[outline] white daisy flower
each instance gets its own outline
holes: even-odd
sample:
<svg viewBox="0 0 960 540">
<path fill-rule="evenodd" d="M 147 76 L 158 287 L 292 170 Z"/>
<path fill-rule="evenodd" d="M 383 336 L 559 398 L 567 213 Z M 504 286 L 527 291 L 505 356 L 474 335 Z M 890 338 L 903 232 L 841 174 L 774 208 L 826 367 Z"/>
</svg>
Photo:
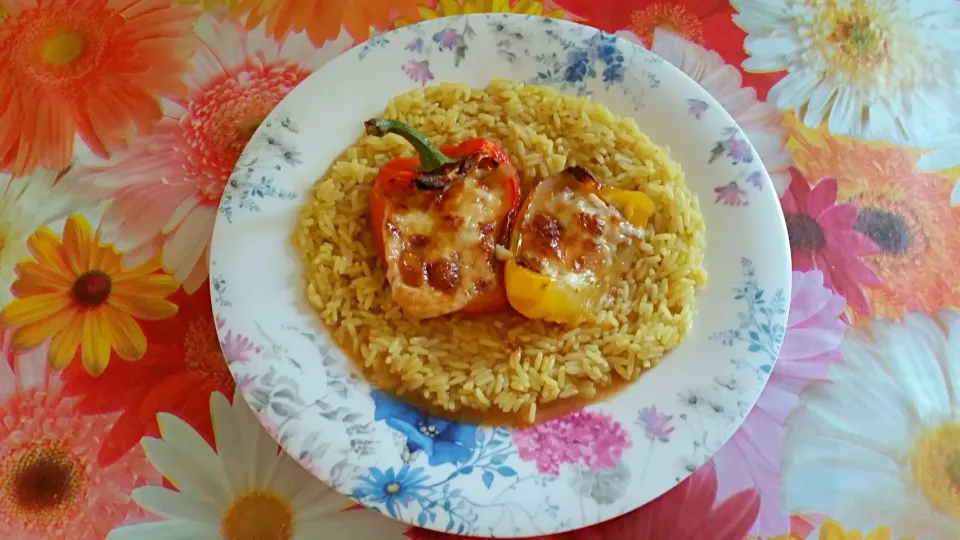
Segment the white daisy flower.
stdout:
<svg viewBox="0 0 960 540">
<path fill-rule="evenodd" d="M 748 33 L 744 46 L 750 57 L 743 64 L 744 69 L 754 72 L 789 71 L 770 91 L 767 99 L 782 110 L 793 110 L 808 127 L 819 127 L 825 120 L 833 133 L 906 144 L 928 140 L 949 128 L 960 67 L 960 3 L 949 0 L 731 0 L 738 13 L 733 20 Z"/>
<path fill-rule="evenodd" d="M 210 402 L 217 450 L 213 450 L 189 425 L 174 416 L 164 413 L 158 415 L 161 439 L 144 437 L 142 443 L 148 458 L 180 491 L 176 491 L 160 486 L 141 487 L 133 491 L 133 498 L 141 507 L 167 520 L 125 526 L 112 530 L 107 540 L 313 540 L 348 535 L 352 538 L 401 539 L 408 527 L 368 510 L 344 510 L 355 503 L 336 493 L 309 473 L 284 452 L 278 452 L 276 443 L 259 424 L 243 398 L 238 394 L 231 404 L 221 393 L 213 392 Z"/>
<path fill-rule="evenodd" d="M 0 173 L 0 308 L 12 300 L 10 288 L 16 278 L 15 267 L 17 262 L 30 256 L 27 244 L 29 237 L 40 227 L 81 209 L 92 203 L 91 199 L 79 192 L 73 174 L 41 168 L 30 175 L 21 177 Z"/>
<path fill-rule="evenodd" d="M 960 312 L 951 310 L 939 312 L 935 317 L 909 313 L 902 322 L 874 321 L 868 330 L 851 329 L 843 348 L 844 362 L 830 367 L 830 382 L 813 384 L 802 394 L 801 405 L 790 419 L 783 468 L 785 507 L 793 511 L 826 513 L 849 529 L 870 530 L 879 525 L 890 527 L 893 538 L 907 537 L 940 540 L 960 539 Z"/>
<path fill-rule="evenodd" d="M 737 67 L 725 63 L 718 53 L 707 50 L 669 31 L 657 28 L 654 32 L 652 51 L 676 66 L 702 86 L 711 96 L 715 98 L 734 119 L 750 140 L 768 171 L 779 196 L 783 195 L 790 182 L 789 168 L 792 163 L 791 153 L 785 147 L 789 129 L 783 125 L 782 113 L 773 106 L 757 99 L 756 89 L 743 87 L 741 74 Z"/>
</svg>

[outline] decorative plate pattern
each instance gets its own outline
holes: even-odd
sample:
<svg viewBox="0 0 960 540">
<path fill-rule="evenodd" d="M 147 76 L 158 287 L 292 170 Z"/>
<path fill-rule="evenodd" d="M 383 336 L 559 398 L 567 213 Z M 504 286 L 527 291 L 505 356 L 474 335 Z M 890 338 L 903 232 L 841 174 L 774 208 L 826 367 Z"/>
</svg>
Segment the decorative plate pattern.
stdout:
<svg viewBox="0 0 960 540">
<path fill-rule="evenodd" d="M 580 528 L 618 516 L 658 497 L 706 462 L 735 431 L 757 398 L 772 369 L 785 333 L 791 283 L 789 245 L 777 194 L 756 152 L 732 119 L 712 97 L 679 70 L 635 44 L 586 26 L 537 17 L 484 14 L 432 20 L 383 34 L 327 64 L 288 95 L 267 118 L 244 151 L 225 189 L 210 251 L 211 290 L 219 335 L 231 370 L 249 404 L 285 450 L 319 478 L 371 508 L 408 523 L 442 531 L 498 537 L 532 536 Z M 596 98 L 617 114 L 633 117 L 655 142 L 668 146 L 700 199 L 709 235 L 705 263 L 711 282 L 698 296 L 699 315 L 687 340 L 657 367 L 615 398 L 523 431 L 473 426 L 431 417 L 374 389 L 353 371 L 351 362 L 331 341 L 303 297 L 301 268 L 291 241 L 292 227 L 314 181 L 361 132 L 362 121 L 378 113 L 391 97 L 422 85 L 453 81 L 483 87 L 493 78 L 516 79 Z"/>
</svg>

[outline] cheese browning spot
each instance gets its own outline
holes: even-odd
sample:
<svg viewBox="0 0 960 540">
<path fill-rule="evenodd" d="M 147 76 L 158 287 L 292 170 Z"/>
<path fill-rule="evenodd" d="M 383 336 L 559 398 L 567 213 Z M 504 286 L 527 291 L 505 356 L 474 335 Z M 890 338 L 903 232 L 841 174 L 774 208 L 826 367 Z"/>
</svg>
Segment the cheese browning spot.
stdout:
<svg viewBox="0 0 960 540">
<path fill-rule="evenodd" d="M 596 193 L 602 187 L 585 171 L 571 171 L 567 170 L 544 180 L 534 188 L 521 212 L 515 250 L 516 263 L 520 266 L 563 284 L 576 298 L 571 297 L 569 301 L 583 304 L 585 312 L 600 304 L 624 268 L 622 248 L 643 237 L 643 230 L 625 220 L 618 209 L 604 202 Z"/>
<path fill-rule="evenodd" d="M 403 293 L 406 302 L 422 302 L 425 307 L 437 301 L 430 296 L 441 292 L 454 305 L 465 304 L 473 294 L 494 290 L 502 281 L 502 268 L 496 253 L 499 236 L 504 236 L 502 223 L 505 213 L 501 202 L 505 195 L 503 187 L 488 178 L 497 172 L 477 169 L 460 181 L 439 189 L 421 191 L 412 195 L 408 193 L 392 207 L 393 212 L 386 226 L 385 251 L 399 254 L 395 273 L 400 278 L 398 284 L 391 279 L 392 286 L 410 288 Z"/>
</svg>

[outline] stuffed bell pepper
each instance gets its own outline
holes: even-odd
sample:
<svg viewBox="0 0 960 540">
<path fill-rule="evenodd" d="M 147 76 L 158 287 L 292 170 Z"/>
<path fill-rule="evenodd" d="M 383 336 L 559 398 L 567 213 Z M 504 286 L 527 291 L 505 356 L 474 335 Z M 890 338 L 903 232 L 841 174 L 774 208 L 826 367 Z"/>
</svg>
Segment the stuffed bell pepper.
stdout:
<svg viewBox="0 0 960 540">
<path fill-rule="evenodd" d="M 526 317 L 570 325 L 575 325 L 591 319 L 609 290 L 612 280 L 618 279 L 623 269 L 618 252 L 624 246 L 643 238 L 644 228 L 654 209 L 653 201 L 644 193 L 603 186 L 583 167 L 571 167 L 540 182 L 526 198 L 514 220 L 509 252 L 500 254 L 505 261 L 505 282 L 508 299 L 512 307 Z"/>
<path fill-rule="evenodd" d="M 498 245 L 502 250 L 509 241 L 511 219 L 521 199 L 517 173 L 507 155 L 496 144 L 481 138 L 469 139 L 458 145 L 438 148 L 409 125 L 394 120 L 374 119 L 364 123 L 368 134 L 378 136 L 394 133 L 409 141 L 418 156 L 392 160 L 379 171 L 370 193 L 370 209 L 374 238 L 394 299 L 409 318 L 424 319 L 458 312 L 477 313 L 497 311 L 509 307 L 503 279 L 503 265 L 496 255 Z"/>
</svg>

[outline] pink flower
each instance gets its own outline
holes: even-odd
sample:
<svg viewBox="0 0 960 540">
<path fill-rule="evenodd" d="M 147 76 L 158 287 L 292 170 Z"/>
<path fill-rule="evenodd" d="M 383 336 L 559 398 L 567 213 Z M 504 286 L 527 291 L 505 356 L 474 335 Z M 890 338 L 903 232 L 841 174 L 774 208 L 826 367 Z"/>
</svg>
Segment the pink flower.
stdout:
<svg viewBox="0 0 960 540">
<path fill-rule="evenodd" d="M 162 252 L 164 265 L 189 292 L 194 293 L 207 276 L 207 251 L 221 195 L 239 155 L 262 120 L 287 93 L 313 71 L 348 48 L 352 41 L 345 33 L 320 48 L 315 48 L 303 34 L 291 34 L 279 43 L 267 37 L 263 25 L 249 32 L 238 21 L 220 20 L 205 14 L 195 28 L 201 45 L 192 61 L 193 70 L 185 80 L 189 91 L 183 100 L 163 102 L 164 117 L 154 128 L 152 135 L 135 138 L 127 151 L 118 154 L 108 163 L 85 160 L 86 181 L 98 187 L 110 189 L 116 197 L 103 216 L 101 230 L 103 241 L 114 243 L 131 265 Z"/>
<path fill-rule="evenodd" d="M 671 424 L 673 416 L 658 412 L 655 406 L 642 409 L 639 414 L 637 424 L 644 428 L 647 436 L 652 439 L 658 439 L 666 441 L 675 428 Z"/>
<path fill-rule="evenodd" d="M 235 334 L 231 331 L 227 329 L 224 339 L 220 340 L 220 344 L 224 357 L 228 364 L 234 362 L 246 363 L 251 360 L 250 353 L 259 354 L 261 349 L 253 343 L 250 339 L 239 334 Z M 218 317 L 216 320 L 218 330 L 222 330 L 226 326 L 226 321 L 222 318 Z"/>
<path fill-rule="evenodd" d="M 82 415 L 77 409 L 77 400 L 63 395 L 60 381 L 47 365 L 45 345 L 16 358 L 16 371 L 5 363 L 0 363 L 0 485 L 5 486 L 0 492 L 0 538 L 31 538 L 83 540 L 103 540 L 111 529 L 123 523 L 142 520 L 148 517 L 129 496 L 137 486 L 160 483 L 161 476 L 146 459 L 142 450 L 137 448 L 108 467 L 98 467 L 97 456 L 100 445 L 116 418 L 116 414 Z"/>
<path fill-rule="evenodd" d="M 422 53 L 424 45 L 423 39 L 418 37 L 408 42 L 404 49 L 410 51 L 418 53 Z"/>
<path fill-rule="evenodd" d="M 438 32 L 433 35 L 433 41 L 437 43 L 440 51 L 444 51 L 446 49 L 453 49 L 463 44 L 463 35 L 457 31 L 451 30 L 443 30 L 445 31 Z"/>
<path fill-rule="evenodd" d="M 402 69 L 409 78 L 418 84 L 425 85 L 434 79 L 434 75 L 429 68 L 429 63 L 427 60 L 419 61 L 414 61 L 412 60 L 402 65 Z"/>
<path fill-rule="evenodd" d="M 755 88 L 743 87 L 742 75 L 737 67 L 727 64 L 718 53 L 706 49 L 662 28 L 657 28 L 654 32 L 652 51 L 678 67 L 702 86 L 736 121 L 756 150 L 764 165 L 768 170 L 778 195 L 782 195 L 789 185 L 791 179 L 788 170 L 792 162 L 791 153 L 786 147 L 788 129 L 782 124 L 782 113 L 772 105 L 758 99 Z M 743 147 L 742 152 L 747 146 L 740 141 Z"/>
<path fill-rule="evenodd" d="M 713 466 L 708 463 L 700 468 L 684 481 L 660 497 L 634 511 L 619 517 L 588 528 L 557 535 L 537 537 L 544 540 L 743 540 L 757 517 L 760 505 L 760 498 L 755 490 L 747 489 L 728 497 L 721 496 L 717 490 L 717 476 Z"/>
<path fill-rule="evenodd" d="M 733 137 L 726 142 L 725 147 L 728 155 L 732 160 L 734 164 L 743 163 L 751 163 L 753 160 L 753 156 L 752 151 L 744 140 L 738 137 Z"/>
<path fill-rule="evenodd" d="M 793 266 L 795 270 L 822 270 L 824 285 L 844 296 L 848 305 L 860 314 L 867 315 L 870 311 L 869 301 L 861 285 L 879 285 L 882 279 L 861 257 L 878 252 L 878 247 L 874 241 L 855 229 L 859 214 L 857 206 L 851 202 L 837 203 L 838 183 L 834 178 L 823 178 L 812 188 L 797 170 L 791 169 L 794 179 L 789 190 L 781 200 L 790 239 Z"/>
<path fill-rule="evenodd" d="M 514 432 L 513 441 L 517 447 L 520 458 L 526 461 L 535 461 L 539 472 L 559 476 L 559 465 L 580 463 L 591 469 L 615 467 L 623 452 L 632 445 L 624 429 L 607 414 L 580 410 L 563 417 L 555 419 L 525 430 Z"/>
<path fill-rule="evenodd" d="M 746 190 L 741 189 L 735 181 L 732 181 L 725 185 L 713 188 L 717 196 L 714 202 L 719 202 L 728 206 L 744 206 L 748 205 Z"/>
<path fill-rule="evenodd" d="M 250 353 L 258 354 L 261 349 L 257 346 L 248 338 L 238 334 L 234 334 L 228 330 L 224 338 L 220 343 L 225 358 L 228 363 L 236 362 L 245 363 L 250 361 L 251 357 Z"/>
<path fill-rule="evenodd" d="M 688 112 L 698 120 L 700 120 L 705 112 L 709 107 L 707 103 L 701 100 L 695 99 L 688 99 Z"/>
<path fill-rule="evenodd" d="M 829 364 L 841 359 L 840 350 L 847 326 L 838 318 L 845 310 L 844 299 L 824 286 L 824 276 L 819 270 L 807 272 L 793 272 L 792 298 L 785 336 L 780 354 L 767 386 L 742 426 L 713 459 L 717 469 L 720 496 L 724 497 L 747 488 L 756 488 L 762 496 L 760 517 L 753 532 L 767 537 L 790 532 L 790 518 L 781 506 L 780 463 L 784 448 L 787 415 L 798 405 L 800 393 L 809 382 L 826 379 Z"/>
</svg>

